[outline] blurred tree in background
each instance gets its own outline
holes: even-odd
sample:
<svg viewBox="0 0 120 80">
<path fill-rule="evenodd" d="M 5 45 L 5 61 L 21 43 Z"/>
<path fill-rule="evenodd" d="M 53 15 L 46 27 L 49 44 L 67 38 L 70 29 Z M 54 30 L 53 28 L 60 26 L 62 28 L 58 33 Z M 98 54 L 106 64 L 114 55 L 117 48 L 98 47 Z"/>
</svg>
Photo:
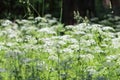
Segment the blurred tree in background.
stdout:
<svg viewBox="0 0 120 80">
<path fill-rule="evenodd" d="M 60 0 L 59 1 L 55 0 L 0 0 L 0 5 L 1 3 L 0 8 L 0 13 L 1 11 L 0 16 L 0 18 L 9 18 L 7 19 L 16 18 L 26 18 L 30 16 L 35 16 L 33 17 L 38 16 L 43 16 L 45 14 L 51 14 L 56 17 L 59 17 L 60 9 L 61 5 L 60 4 Z"/>
<path fill-rule="evenodd" d="M 74 17 L 74 13 L 72 12 L 77 11 L 81 14 L 79 15 L 83 17 L 87 16 L 89 18 L 95 17 L 99 17 L 100 18 L 109 13 L 115 15 L 120 15 L 120 0 L 0 0 L 0 18 L 10 19 L 14 19 L 18 18 L 22 19 L 23 18 L 27 18 L 31 16 L 33 17 L 40 16 L 44 16 L 46 14 L 50 14 L 55 17 L 59 18 L 60 20 L 61 21 L 67 24 L 73 24 L 71 23 L 75 22 L 73 18 Z"/>
</svg>

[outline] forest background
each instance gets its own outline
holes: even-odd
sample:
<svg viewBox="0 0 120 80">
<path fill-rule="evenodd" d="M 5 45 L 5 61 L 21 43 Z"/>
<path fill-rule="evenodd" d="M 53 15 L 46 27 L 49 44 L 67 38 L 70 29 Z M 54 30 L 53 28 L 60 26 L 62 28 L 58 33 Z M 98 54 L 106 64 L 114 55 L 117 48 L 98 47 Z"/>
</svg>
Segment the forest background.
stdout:
<svg viewBox="0 0 120 80">
<path fill-rule="evenodd" d="M 79 11 L 80 15 L 80 16 L 84 17 L 86 16 L 91 18 L 92 17 L 96 17 L 103 18 L 105 15 L 110 14 L 116 15 L 119 16 L 120 10 L 120 0 L 1 0 L 0 3 L 0 18 L 4 18 L 13 20 L 16 19 L 21 19 L 31 17 L 29 16 L 35 17 L 40 16 L 44 16 L 46 14 L 50 14 L 55 17 L 59 19 L 61 21 L 67 24 L 72 24 L 74 23 L 73 19 L 74 15 L 73 12 L 75 11 Z"/>
</svg>

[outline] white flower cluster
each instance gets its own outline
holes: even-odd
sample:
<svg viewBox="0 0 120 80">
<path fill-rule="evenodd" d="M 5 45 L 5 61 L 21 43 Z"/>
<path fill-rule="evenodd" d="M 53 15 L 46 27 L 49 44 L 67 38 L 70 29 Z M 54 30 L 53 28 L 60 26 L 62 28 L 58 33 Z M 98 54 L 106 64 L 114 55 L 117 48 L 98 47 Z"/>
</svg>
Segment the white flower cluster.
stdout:
<svg viewBox="0 0 120 80">
<path fill-rule="evenodd" d="M 94 59 L 94 55 L 90 54 L 82 54 L 78 56 L 82 59 L 84 60 L 82 61 L 87 61 L 88 62 L 93 60 Z"/>
<path fill-rule="evenodd" d="M 83 67 L 87 69 L 83 70 L 87 72 L 91 75 L 95 75 L 98 69 L 98 73 L 102 67 L 104 70 L 105 66 L 104 63 L 107 64 L 111 64 L 120 65 L 120 55 L 118 55 L 120 50 L 119 51 L 120 45 L 120 33 L 113 33 L 108 31 L 113 29 L 109 27 L 102 27 L 101 25 L 95 24 L 82 23 L 77 25 L 71 25 L 63 27 L 63 25 L 61 24 L 52 25 L 50 24 L 55 24 L 55 21 L 52 21 L 44 20 L 44 18 L 38 17 L 33 21 L 21 20 L 17 20 L 17 25 L 15 22 L 14 24 L 10 21 L 9 20 L 5 21 L 1 24 L 0 33 L 0 53 L 1 62 L 3 59 L 3 65 L 7 65 L 5 61 L 15 59 L 17 60 L 13 60 L 10 65 L 15 62 L 19 61 L 21 65 L 25 65 L 30 66 L 30 68 L 34 67 L 38 69 L 36 69 L 35 70 L 45 71 L 45 75 L 48 71 L 46 70 L 50 68 L 54 69 L 54 73 L 50 72 L 52 77 L 57 72 L 58 68 L 59 67 L 62 73 L 63 71 L 63 74 L 65 69 L 67 73 L 68 72 L 76 72 Z M 78 73 L 72 73 L 74 76 L 78 76 L 75 74 L 80 74 L 80 72 Z M 70 74 L 66 74 L 71 77 L 71 73 Z M 20 58 L 20 61 L 18 60 L 17 59 Z M 91 67 L 94 66 L 96 67 Z M 31 69 L 29 70 L 32 71 Z"/>
</svg>

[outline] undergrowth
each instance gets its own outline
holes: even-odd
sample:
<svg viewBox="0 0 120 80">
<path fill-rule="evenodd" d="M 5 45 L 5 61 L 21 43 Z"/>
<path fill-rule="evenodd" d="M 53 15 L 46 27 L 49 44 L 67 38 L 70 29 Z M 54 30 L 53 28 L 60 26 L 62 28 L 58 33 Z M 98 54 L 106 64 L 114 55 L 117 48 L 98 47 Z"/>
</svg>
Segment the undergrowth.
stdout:
<svg viewBox="0 0 120 80">
<path fill-rule="evenodd" d="M 51 18 L 50 15 L 48 15 L 44 17 L 38 17 L 34 19 L 24 20 L 15 20 L 15 22 L 12 22 L 8 20 L 1 20 L 0 23 L 0 76 L 0 80 L 119 80 L 120 78 L 120 49 L 119 51 L 120 45 L 120 34 L 119 32 L 115 33 L 113 28 L 97 24 L 81 23 L 82 24 L 73 25 L 69 25 L 64 27 L 63 24 L 59 23 L 55 18 Z"/>
</svg>

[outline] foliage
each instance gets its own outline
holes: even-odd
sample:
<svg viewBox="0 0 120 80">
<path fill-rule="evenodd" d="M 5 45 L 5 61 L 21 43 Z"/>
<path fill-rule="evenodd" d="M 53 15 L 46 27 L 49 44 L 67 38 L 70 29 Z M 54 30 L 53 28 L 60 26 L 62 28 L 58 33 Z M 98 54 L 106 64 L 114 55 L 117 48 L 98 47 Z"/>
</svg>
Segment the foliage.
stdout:
<svg viewBox="0 0 120 80">
<path fill-rule="evenodd" d="M 110 14 L 108 14 L 104 16 L 103 19 L 94 18 L 90 20 L 91 22 L 101 24 L 106 26 L 110 26 L 115 29 L 116 32 L 119 32 L 120 30 L 120 17 L 118 16 L 114 16 Z"/>
<path fill-rule="evenodd" d="M 54 16 L 59 18 L 60 16 L 61 0 L 57 1 L 58 0 L 6 0 L 8 1 L 2 0 L 0 3 L 1 4 L 2 4 L 0 7 L 0 12 L 1 10 L 0 17 L 1 18 L 14 19 L 18 18 L 16 19 L 20 18 L 19 19 L 27 18 L 31 16 L 44 16 L 46 14 L 52 14 Z"/>
<path fill-rule="evenodd" d="M 35 19 L 31 18 L 29 18 L 29 20 L 22 19 L 24 20 L 15 20 L 15 22 L 11 22 L 10 20 L 0 20 L 0 38 L 0 79 L 3 80 L 118 80 L 120 77 L 120 66 L 120 59 L 119 55 L 120 49 L 119 51 L 120 45 L 120 33 L 114 33 L 109 31 L 114 31 L 114 29 L 110 27 L 106 27 L 101 25 L 95 24 L 82 23 L 77 25 L 69 25 L 64 27 L 63 25 L 59 23 L 56 19 L 51 17 L 50 15 L 46 15 L 45 17 L 36 17 Z"/>
</svg>

